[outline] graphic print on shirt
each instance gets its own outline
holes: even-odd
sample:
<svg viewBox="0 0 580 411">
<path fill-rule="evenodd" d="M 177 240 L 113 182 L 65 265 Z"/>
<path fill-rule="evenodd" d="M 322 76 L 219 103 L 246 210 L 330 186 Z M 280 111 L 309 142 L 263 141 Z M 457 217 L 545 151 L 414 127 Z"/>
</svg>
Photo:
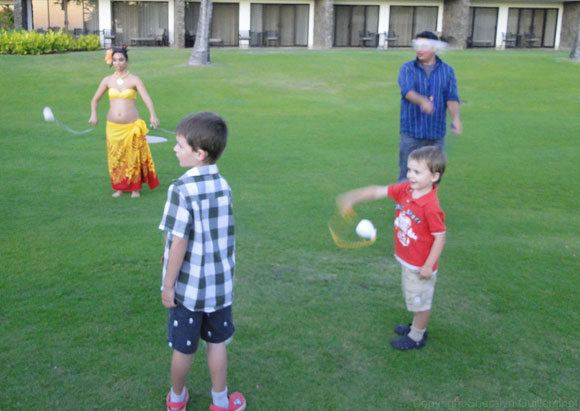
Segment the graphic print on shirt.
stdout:
<svg viewBox="0 0 580 411">
<path fill-rule="evenodd" d="M 412 220 L 404 212 L 400 212 L 394 222 L 394 226 L 398 228 L 397 233 L 397 238 L 400 243 L 405 247 L 409 246 L 411 240 L 417 240 L 418 238 L 414 232 L 412 228 Z"/>
</svg>

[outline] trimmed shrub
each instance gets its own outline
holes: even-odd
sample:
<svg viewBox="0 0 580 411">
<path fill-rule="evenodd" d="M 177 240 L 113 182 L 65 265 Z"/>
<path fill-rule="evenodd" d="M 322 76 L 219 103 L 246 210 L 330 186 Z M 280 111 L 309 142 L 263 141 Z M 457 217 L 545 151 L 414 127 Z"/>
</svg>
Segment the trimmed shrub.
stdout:
<svg viewBox="0 0 580 411">
<path fill-rule="evenodd" d="M 100 49 L 100 40 L 98 35 L 91 35 L 81 36 L 75 39 L 71 33 L 66 33 L 61 30 L 55 32 L 51 30 L 46 34 L 23 30 L 0 30 L 0 54 L 14 54 L 25 55 L 38 54 L 61 53 L 69 51 L 83 51 L 96 50 Z"/>
</svg>

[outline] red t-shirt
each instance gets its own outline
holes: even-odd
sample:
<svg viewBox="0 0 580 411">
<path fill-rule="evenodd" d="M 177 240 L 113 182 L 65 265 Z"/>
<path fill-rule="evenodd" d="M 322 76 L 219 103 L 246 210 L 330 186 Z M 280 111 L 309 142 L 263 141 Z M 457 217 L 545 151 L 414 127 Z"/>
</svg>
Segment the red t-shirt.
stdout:
<svg viewBox="0 0 580 411">
<path fill-rule="evenodd" d="M 437 194 L 437 186 L 433 186 L 433 190 L 427 194 L 416 199 L 412 199 L 412 192 L 409 182 L 405 182 L 388 186 L 388 195 L 397 202 L 396 211 L 396 217 L 394 223 L 395 245 L 395 256 L 403 265 L 416 270 L 423 266 L 429 254 L 434 241 L 434 236 L 445 233 L 444 214 L 439 205 Z M 438 260 L 433 269 L 434 274 L 437 270 Z"/>
</svg>

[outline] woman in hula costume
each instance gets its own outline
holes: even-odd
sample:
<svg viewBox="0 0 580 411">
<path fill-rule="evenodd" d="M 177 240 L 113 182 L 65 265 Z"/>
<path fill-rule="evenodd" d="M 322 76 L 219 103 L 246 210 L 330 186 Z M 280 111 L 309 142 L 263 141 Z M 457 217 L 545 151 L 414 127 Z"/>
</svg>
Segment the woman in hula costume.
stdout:
<svg viewBox="0 0 580 411">
<path fill-rule="evenodd" d="M 147 183 L 152 190 L 159 185 L 159 181 L 149 147 L 146 140 L 148 130 L 144 121 L 139 116 L 136 105 L 136 94 L 139 93 L 150 113 L 150 123 L 154 128 L 160 124 L 156 115 L 153 104 L 142 81 L 128 71 L 128 56 L 126 48 L 113 48 L 107 52 L 106 62 L 115 67 L 115 73 L 104 78 L 101 82 L 91 101 L 91 115 L 88 122 L 94 126 L 98 125 L 97 110 L 99 99 L 108 91 L 110 103 L 106 126 L 106 136 L 108 159 L 108 167 L 115 198 L 120 197 L 123 192 L 132 192 L 131 198 L 136 198 L 140 196 L 139 191 L 142 187 L 142 183 Z"/>
</svg>

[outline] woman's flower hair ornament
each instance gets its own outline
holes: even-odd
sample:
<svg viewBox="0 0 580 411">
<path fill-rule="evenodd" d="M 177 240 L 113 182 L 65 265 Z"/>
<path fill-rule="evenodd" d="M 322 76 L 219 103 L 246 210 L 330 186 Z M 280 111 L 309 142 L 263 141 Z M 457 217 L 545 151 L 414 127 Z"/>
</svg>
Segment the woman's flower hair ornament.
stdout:
<svg viewBox="0 0 580 411">
<path fill-rule="evenodd" d="M 108 49 L 105 56 L 105 62 L 111 66 L 113 62 L 113 49 Z"/>
</svg>

